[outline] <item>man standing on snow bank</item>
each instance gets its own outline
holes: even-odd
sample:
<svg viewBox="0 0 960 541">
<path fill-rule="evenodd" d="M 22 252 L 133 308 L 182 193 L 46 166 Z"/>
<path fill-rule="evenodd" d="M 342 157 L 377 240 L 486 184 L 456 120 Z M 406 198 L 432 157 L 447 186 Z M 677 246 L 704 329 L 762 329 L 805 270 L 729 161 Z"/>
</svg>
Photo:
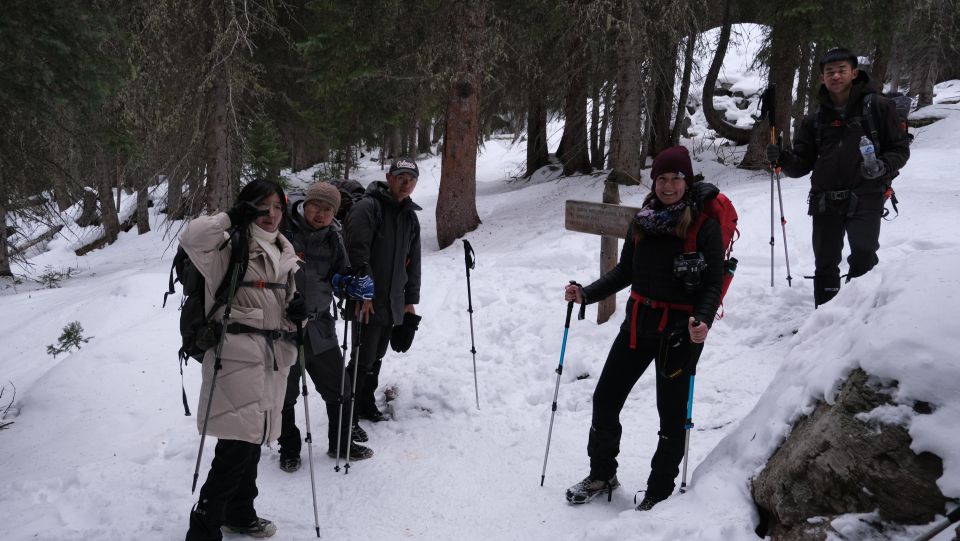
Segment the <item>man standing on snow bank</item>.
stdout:
<svg viewBox="0 0 960 541">
<path fill-rule="evenodd" d="M 354 350 L 350 371 L 354 369 L 352 363 L 359 363 L 356 383 L 359 418 L 378 422 L 386 419 L 377 406 L 375 396 L 382 361 L 396 326 L 408 334 L 407 347 L 419 320 L 413 305 L 419 303 L 421 275 L 420 227 L 416 212 L 422 208 L 409 198 L 416 186 L 419 173 L 417 164 L 410 158 L 400 158 L 392 162 L 385 181 L 379 181 L 369 184 L 364 197 L 353 206 L 347 218 L 346 231 L 346 245 L 348 257 L 356 274 L 373 277 L 373 300 L 364 300 L 360 308 L 360 331 L 362 341 L 357 359 L 357 336 L 354 332 Z"/>
<path fill-rule="evenodd" d="M 814 294 L 815 306 L 829 302 L 840 290 L 840 265 L 845 233 L 850 245 L 848 281 L 869 271 L 878 263 L 879 233 L 886 193 L 894 178 L 909 159 L 909 140 L 901 131 L 893 102 L 881 96 L 878 87 L 865 72 L 858 70 L 858 57 L 848 49 L 838 48 L 827 52 L 819 62 L 821 86 L 818 95 L 819 104 L 816 113 L 804 117 L 791 151 L 772 144 L 767 147 L 768 162 L 781 165 L 789 177 L 800 177 L 812 171 L 807 213 L 813 217 L 812 241 L 815 258 Z M 872 168 L 860 151 L 864 137 L 873 144 L 879 164 Z"/>
</svg>

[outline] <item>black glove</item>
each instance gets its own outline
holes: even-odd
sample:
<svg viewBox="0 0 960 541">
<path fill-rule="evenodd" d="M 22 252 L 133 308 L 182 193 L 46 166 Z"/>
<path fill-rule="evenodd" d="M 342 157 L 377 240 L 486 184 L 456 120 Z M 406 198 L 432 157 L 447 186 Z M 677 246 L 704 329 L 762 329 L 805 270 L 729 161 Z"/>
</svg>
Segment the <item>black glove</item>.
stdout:
<svg viewBox="0 0 960 541">
<path fill-rule="evenodd" d="M 869 180 L 873 180 L 881 178 L 886 175 L 888 170 L 886 165 L 883 161 L 878 159 L 877 162 L 879 166 L 875 172 L 872 172 L 868 170 L 865 164 L 861 164 L 861 174 L 863 178 Z"/>
<path fill-rule="evenodd" d="M 301 294 L 297 292 L 287 306 L 287 318 L 296 323 L 301 323 L 308 318 L 307 306 L 305 300 Z"/>
<path fill-rule="evenodd" d="M 772 164 L 778 164 L 781 156 L 781 150 L 779 146 L 774 144 L 768 144 L 766 147 L 766 157 L 768 162 Z"/>
<path fill-rule="evenodd" d="M 255 221 L 258 217 L 267 215 L 270 212 L 266 209 L 260 209 L 251 202 L 245 201 L 238 203 L 226 212 L 230 219 L 232 226 L 236 228 L 245 228 Z"/>
<path fill-rule="evenodd" d="M 405 352 L 411 347 L 415 333 L 418 329 L 419 323 L 422 318 L 418 315 L 410 312 L 406 312 L 401 325 L 393 327 L 390 342 L 392 349 L 397 352 Z"/>
</svg>

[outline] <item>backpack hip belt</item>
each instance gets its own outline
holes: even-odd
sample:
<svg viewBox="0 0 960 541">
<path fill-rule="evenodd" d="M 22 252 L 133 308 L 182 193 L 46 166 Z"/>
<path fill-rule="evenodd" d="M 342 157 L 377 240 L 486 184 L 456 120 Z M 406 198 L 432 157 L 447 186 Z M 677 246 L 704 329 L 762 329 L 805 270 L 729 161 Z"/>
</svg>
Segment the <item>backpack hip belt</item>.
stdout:
<svg viewBox="0 0 960 541">
<path fill-rule="evenodd" d="M 666 302 L 648 298 L 632 290 L 629 297 L 635 301 L 631 312 L 630 349 L 636 349 L 636 329 L 638 309 L 640 305 L 653 309 L 658 309 L 663 311 L 657 328 L 661 333 L 667 327 L 669 311 L 679 311 L 692 315 L 694 311 L 693 305 Z"/>
<path fill-rule="evenodd" d="M 296 331 L 286 331 L 280 330 L 262 329 L 239 323 L 230 323 L 225 327 L 225 332 L 232 334 L 258 334 L 263 336 L 270 340 L 286 340 L 295 341 L 297 337 Z"/>
<path fill-rule="evenodd" d="M 826 191 L 822 192 L 823 196 L 828 200 L 835 201 L 847 200 L 851 194 L 850 190 L 839 190 L 837 191 Z"/>
<path fill-rule="evenodd" d="M 297 341 L 297 331 L 289 331 L 262 329 L 239 323 L 229 323 L 224 330 L 230 334 L 258 334 L 264 336 L 267 342 L 269 348 L 273 354 L 273 367 L 274 371 L 279 370 L 276 360 L 275 352 L 273 352 L 274 341 L 279 340 Z"/>
</svg>

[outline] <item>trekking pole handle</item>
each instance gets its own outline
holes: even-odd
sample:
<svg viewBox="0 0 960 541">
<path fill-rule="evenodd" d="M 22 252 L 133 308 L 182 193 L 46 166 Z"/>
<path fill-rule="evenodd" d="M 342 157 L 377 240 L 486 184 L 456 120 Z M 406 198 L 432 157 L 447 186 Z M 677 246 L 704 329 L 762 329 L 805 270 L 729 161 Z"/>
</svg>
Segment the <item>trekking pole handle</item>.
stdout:
<svg viewBox="0 0 960 541">
<path fill-rule="evenodd" d="M 573 308 L 575 301 L 576 300 L 572 300 L 568 302 L 568 303 L 565 321 L 565 328 L 569 329 L 570 325 Z M 570 280 L 569 283 L 578 287 L 582 287 L 579 283 L 573 280 Z"/>
<path fill-rule="evenodd" d="M 464 246 L 465 265 L 468 276 L 470 270 L 475 268 L 475 253 L 471 245 L 468 240 L 462 239 Z"/>
</svg>

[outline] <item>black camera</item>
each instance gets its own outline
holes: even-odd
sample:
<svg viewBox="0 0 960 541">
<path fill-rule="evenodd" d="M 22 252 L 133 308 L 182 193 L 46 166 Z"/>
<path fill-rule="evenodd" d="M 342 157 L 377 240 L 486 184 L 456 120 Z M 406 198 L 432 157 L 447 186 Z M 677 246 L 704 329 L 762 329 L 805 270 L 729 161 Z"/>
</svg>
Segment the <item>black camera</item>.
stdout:
<svg viewBox="0 0 960 541">
<path fill-rule="evenodd" d="M 707 267 L 706 261 L 700 252 L 691 252 L 681 254 L 675 257 L 673 267 L 674 276 L 682 282 L 687 293 L 692 295 L 702 284 L 702 273 Z"/>
</svg>

